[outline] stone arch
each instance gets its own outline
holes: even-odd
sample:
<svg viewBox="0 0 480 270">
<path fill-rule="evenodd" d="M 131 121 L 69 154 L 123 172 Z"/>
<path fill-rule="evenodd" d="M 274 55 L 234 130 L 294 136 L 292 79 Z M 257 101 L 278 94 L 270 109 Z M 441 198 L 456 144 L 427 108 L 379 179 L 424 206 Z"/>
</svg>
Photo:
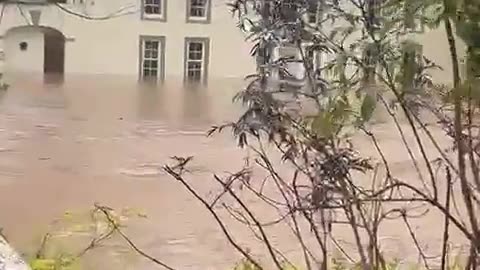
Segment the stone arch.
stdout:
<svg viewBox="0 0 480 270">
<path fill-rule="evenodd" d="M 5 60 L 5 64 L 4 69 L 8 72 L 28 72 L 52 74 L 63 74 L 65 70 L 65 49 L 66 37 L 62 32 L 54 28 L 45 26 L 39 26 L 27 25 L 13 27 L 7 30 L 3 37 Z"/>
</svg>

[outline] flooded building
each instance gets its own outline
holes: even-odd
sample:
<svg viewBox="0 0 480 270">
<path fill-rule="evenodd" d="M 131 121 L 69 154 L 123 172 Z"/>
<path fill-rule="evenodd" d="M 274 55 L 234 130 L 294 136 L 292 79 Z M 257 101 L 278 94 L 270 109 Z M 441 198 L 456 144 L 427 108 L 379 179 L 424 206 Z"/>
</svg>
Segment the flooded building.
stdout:
<svg viewBox="0 0 480 270">
<path fill-rule="evenodd" d="M 1 68 L 4 73 L 23 72 L 34 74 L 48 73 L 125 75 L 145 79 L 163 81 L 167 76 L 205 82 L 210 77 L 224 78 L 245 76 L 255 70 L 255 60 L 248 57 L 251 46 L 245 42 L 245 36 L 236 26 L 236 20 L 231 14 L 224 0 L 35 0 L 1 1 L 0 32 Z"/>
</svg>

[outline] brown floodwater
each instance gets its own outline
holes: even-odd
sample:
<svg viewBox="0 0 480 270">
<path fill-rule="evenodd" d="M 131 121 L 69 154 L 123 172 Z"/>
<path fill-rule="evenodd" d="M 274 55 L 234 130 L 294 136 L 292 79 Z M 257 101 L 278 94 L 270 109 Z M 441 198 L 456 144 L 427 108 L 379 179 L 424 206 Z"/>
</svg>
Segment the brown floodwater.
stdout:
<svg viewBox="0 0 480 270">
<path fill-rule="evenodd" d="M 245 151 L 238 149 L 229 132 L 208 139 L 204 133 L 211 125 L 234 119 L 242 108 L 231 103 L 232 96 L 245 82 L 240 79 L 210 80 L 208 87 L 183 88 L 181 80 L 169 79 L 162 85 L 138 84 L 134 78 L 99 76 L 68 76 L 63 81 L 45 80 L 31 76 L 16 76 L 8 79 L 11 86 L 8 91 L 0 93 L 0 225 L 11 242 L 21 251 L 32 249 L 32 240 L 47 229 L 47 225 L 67 210 L 87 210 L 96 202 L 116 208 L 131 207 L 144 210 L 149 217 L 128 227 L 128 233 L 140 247 L 178 269 L 230 269 L 239 256 L 229 245 L 208 212 L 177 182 L 162 172 L 161 166 L 169 162 L 171 156 L 194 156 L 195 177 L 191 177 L 191 182 L 203 192 L 218 189 L 211 180 L 211 173 L 238 170 L 244 162 Z M 386 226 L 384 240 L 392 254 L 403 258 L 409 256 L 416 260 L 416 250 L 401 224 Z M 418 236 L 433 249 L 432 253 L 438 252 L 441 233 L 440 218 L 435 216 L 413 224 L 423 232 Z M 399 171 L 405 174 L 411 173 L 400 143 L 394 130 L 383 130 L 382 143 L 391 144 L 389 157 L 395 161 Z M 272 241 L 300 263 L 299 249 L 288 229 L 279 227 L 269 231 Z M 161 269 L 154 265 L 141 261 L 133 265 L 92 258 L 87 269 Z M 262 246 L 257 242 L 248 229 L 230 219 L 229 223 L 238 240 L 260 254 Z M 367 150 L 372 149 L 372 143 L 364 139 L 359 146 Z M 348 238 L 346 231 L 338 230 L 339 237 Z M 269 209 L 258 209 L 267 217 Z"/>
</svg>

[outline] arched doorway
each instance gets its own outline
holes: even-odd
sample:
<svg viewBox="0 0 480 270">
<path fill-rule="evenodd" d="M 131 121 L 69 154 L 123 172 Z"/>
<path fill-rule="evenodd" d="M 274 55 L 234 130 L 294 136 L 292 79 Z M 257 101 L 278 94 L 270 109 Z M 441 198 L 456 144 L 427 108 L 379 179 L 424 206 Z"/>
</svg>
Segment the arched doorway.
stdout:
<svg viewBox="0 0 480 270">
<path fill-rule="evenodd" d="M 65 39 L 62 33 L 56 30 L 50 28 L 46 28 L 44 31 L 44 74 L 57 74 L 59 75 L 64 73 L 65 59 Z"/>
<path fill-rule="evenodd" d="M 8 73 L 40 73 L 63 77 L 65 70 L 65 36 L 59 31 L 51 27 L 37 26 L 20 26 L 9 29 L 4 35 L 5 61 L 5 71 Z"/>
</svg>

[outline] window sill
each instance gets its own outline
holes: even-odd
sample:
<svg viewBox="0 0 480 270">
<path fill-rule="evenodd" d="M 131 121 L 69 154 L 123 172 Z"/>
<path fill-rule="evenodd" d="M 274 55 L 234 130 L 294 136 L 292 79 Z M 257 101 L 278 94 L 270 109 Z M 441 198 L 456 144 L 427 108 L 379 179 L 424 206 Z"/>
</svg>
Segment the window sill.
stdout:
<svg viewBox="0 0 480 270">
<path fill-rule="evenodd" d="M 192 17 L 188 16 L 186 20 L 187 23 L 191 23 L 204 24 L 210 24 L 210 18 L 208 17 Z"/>
<path fill-rule="evenodd" d="M 148 14 L 142 13 L 141 19 L 143 20 L 158 21 L 162 22 L 166 22 L 166 18 L 165 15 L 160 15 Z"/>
</svg>

